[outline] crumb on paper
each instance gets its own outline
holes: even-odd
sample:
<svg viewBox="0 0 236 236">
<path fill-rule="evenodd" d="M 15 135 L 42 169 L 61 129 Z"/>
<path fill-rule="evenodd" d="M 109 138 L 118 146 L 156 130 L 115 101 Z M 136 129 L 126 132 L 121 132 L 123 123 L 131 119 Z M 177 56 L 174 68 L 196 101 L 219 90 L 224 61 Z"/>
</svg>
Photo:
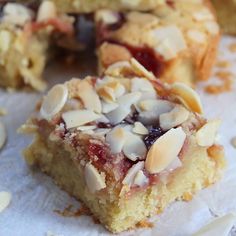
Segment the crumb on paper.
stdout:
<svg viewBox="0 0 236 236">
<path fill-rule="evenodd" d="M 236 43 L 231 43 L 228 48 L 229 48 L 229 51 L 232 52 L 236 52 Z"/>
<path fill-rule="evenodd" d="M 233 80 L 232 81 L 233 74 L 231 72 L 227 71 L 219 71 L 215 73 L 215 75 L 217 78 L 217 79 L 221 81 L 221 84 L 211 84 L 206 86 L 204 91 L 210 94 L 218 94 L 231 91 L 232 90 Z"/>
<path fill-rule="evenodd" d="M 82 205 L 79 209 L 73 211 L 72 209 L 73 207 L 72 205 L 68 205 L 65 209 L 61 211 L 59 210 L 55 210 L 53 211 L 60 215 L 66 217 L 78 217 L 82 215 L 91 215 L 91 213 L 88 208 Z"/>
<path fill-rule="evenodd" d="M 0 116 L 4 116 L 7 115 L 7 110 L 4 108 L 0 107 Z"/>
<path fill-rule="evenodd" d="M 46 236 L 64 236 L 61 234 L 56 234 L 51 231 L 47 231 L 46 234 Z"/>
<path fill-rule="evenodd" d="M 9 205 L 11 201 L 12 197 L 12 196 L 10 192 L 2 191 L 0 193 L 0 213 L 4 211 Z"/>
<path fill-rule="evenodd" d="M 231 66 L 231 62 L 226 60 L 220 60 L 222 61 L 218 61 L 216 64 L 217 67 L 222 68 L 227 68 Z"/>
<path fill-rule="evenodd" d="M 233 146 L 236 150 L 236 137 L 233 137 L 231 140 L 232 147 Z"/>
<path fill-rule="evenodd" d="M 6 141 L 7 137 L 6 130 L 4 125 L 0 120 L 0 151 L 2 149 Z"/>
<path fill-rule="evenodd" d="M 154 226 L 154 224 L 153 223 L 146 220 L 143 220 L 141 221 L 136 224 L 136 228 L 153 228 Z"/>
</svg>

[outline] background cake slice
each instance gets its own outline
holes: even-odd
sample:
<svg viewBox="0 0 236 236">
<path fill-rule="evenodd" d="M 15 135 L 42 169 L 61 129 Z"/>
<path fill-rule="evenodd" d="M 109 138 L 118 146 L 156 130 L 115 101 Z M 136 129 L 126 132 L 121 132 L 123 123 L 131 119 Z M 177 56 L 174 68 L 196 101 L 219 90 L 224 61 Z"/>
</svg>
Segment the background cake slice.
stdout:
<svg viewBox="0 0 236 236">
<path fill-rule="evenodd" d="M 42 76 L 46 63 L 52 47 L 55 47 L 56 41 L 64 37 L 73 37 L 73 18 L 67 16 L 62 14 L 58 14 L 55 5 L 49 1 L 44 1 L 40 6 L 37 13 L 21 4 L 15 3 L 7 3 L 2 8 L 2 12 L 0 16 L 0 86 L 5 87 L 18 88 L 26 86 L 29 86 L 37 90 L 44 90 L 46 86 L 45 81 L 43 81 Z M 51 43 L 54 36 L 53 44 Z"/>
<path fill-rule="evenodd" d="M 171 83 L 178 81 L 191 85 L 198 80 L 205 80 L 209 78 L 216 56 L 219 39 L 220 38 L 219 27 L 216 21 L 212 6 L 209 1 L 167 1 L 148 12 L 121 12 L 102 9 L 95 14 L 97 46 L 97 52 L 100 72 L 102 73 L 106 67 L 118 61 L 128 60 L 133 56 L 148 70 L 152 72 L 157 77 Z"/>
<path fill-rule="evenodd" d="M 63 84 L 55 85 L 42 100 L 39 108 L 20 130 L 25 133 L 33 133 L 35 137 L 34 142 L 24 151 L 25 159 L 30 166 L 35 166 L 52 177 L 60 187 L 84 203 L 98 220 L 108 229 L 113 232 L 120 232 L 134 227 L 139 222 L 161 211 L 175 200 L 190 200 L 197 191 L 214 183 L 221 176 L 225 163 L 223 147 L 215 143 L 215 139 L 220 122 L 219 120 L 208 121 L 201 116 L 202 106 L 198 95 L 189 87 L 181 83 L 165 86 L 156 80 L 152 80 L 149 73 L 135 59 L 131 59 L 122 66 L 110 66 L 102 78 L 88 76 L 84 80 L 73 79 Z"/>
</svg>

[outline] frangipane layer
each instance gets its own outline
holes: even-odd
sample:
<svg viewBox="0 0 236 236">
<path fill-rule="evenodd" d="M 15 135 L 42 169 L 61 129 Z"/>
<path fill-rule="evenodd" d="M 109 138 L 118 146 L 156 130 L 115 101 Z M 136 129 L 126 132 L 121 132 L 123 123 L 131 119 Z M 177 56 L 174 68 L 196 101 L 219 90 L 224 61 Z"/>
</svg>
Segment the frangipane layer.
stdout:
<svg viewBox="0 0 236 236">
<path fill-rule="evenodd" d="M 24 152 L 25 158 L 29 165 L 36 166 L 52 177 L 59 186 L 85 204 L 99 221 L 108 229 L 113 232 L 120 232 L 133 227 L 139 222 L 150 216 L 162 211 L 166 206 L 177 199 L 190 200 L 195 192 L 215 182 L 220 177 L 224 162 L 223 148 L 214 142 L 219 125 L 219 120 L 208 121 L 201 116 L 202 108 L 198 95 L 189 87 L 180 83 L 166 86 L 154 79 L 134 58 L 121 65 L 110 66 L 103 77 L 93 77 L 89 76 L 82 80 L 78 79 L 73 79 L 63 84 L 55 85 L 43 99 L 35 113 L 21 129 L 24 133 L 34 133 L 36 139 Z"/>
</svg>

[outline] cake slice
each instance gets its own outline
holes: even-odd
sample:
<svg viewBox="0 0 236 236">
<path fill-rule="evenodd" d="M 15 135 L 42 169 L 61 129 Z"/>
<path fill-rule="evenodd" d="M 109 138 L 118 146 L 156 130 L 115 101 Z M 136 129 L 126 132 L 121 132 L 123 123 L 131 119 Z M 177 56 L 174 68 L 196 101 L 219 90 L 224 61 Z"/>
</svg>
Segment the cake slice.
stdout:
<svg viewBox="0 0 236 236">
<path fill-rule="evenodd" d="M 190 200 L 197 191 L 214 183 L 220 178 L 225 164 L 223 147 L 215 143 L 215 139 L 219 125 L 219 120 L 207 120 L 201 116 L 202 106 L 198 95 L 189 87 L 181 83 L 176 83 L 167 86 L 152 78 L 150 73 L 133 58 L 122 65 L 111 65 L 102 77 L 89 76 L 84 79 L 73 79 L 63 84 L 55 85 L 42 100 L 34 114 L 21 128 L 21 132 L 34 134 L 34 142 L 24 150 L 25 161 L 31 166 L 35 166 L 53 178 L 58 185 L 68 193 L 84 203 L 95 217 L 109 230 L 116 233 L 132 228 L 141 221 L 161 211 L 175 200 Z"/>
<path fill-rule="evenodd" d="M 220 25 L 222 28 L 223 32 L 229 34 L 236 35 L 236 14 L 235 16 L 236 8 L 236 1 L 234 0 L 224 0 L 226 1 L 218 0 L 212 0 L 212 2 L 214 6 L 216 9 L 217 15 Z"/>
<path fill-rule="evenodd" d="M 0 15 L 0 86 L 6 87 L 17 88 L 23 87 L 27 85 L 37 90 L 41 90 L 45 89 L 45 83 L 42 78 L 42 74 L 49 54 L 49 48 L 57 43 L 55 42 L 63 37 L 73 37 L 73 18 L 66 16 L 67 15 L 57 13 L 57 9 L 53 3 L 49 1 L 44 1 L 40 6 L 37 13 L 23 5 L 18 3 L 8 3 L 3 6 L 0 11 L 2 11 Z M 53 36 L 54 38 L 53 43 L 52 42 Z"/>
<path fill-rule="evenodd" d="M 198 80 L 205 80 L 209 78 L 216 56 L 217 49 L 220 36 L 219 27 L 216 21 L 212 6 L 209 1 L 192 1 L 180 0 L 178 1 L 166 1 L 162 4 L 160 4 L 149 12 L 139 12 L 135 11 L 127 12 L 121 12 L 105 9 L 95 12 L 95 21 L 97 34 L 97 52 L 99 63 L 99 70 L 101 74 L 109 65 L 119 61 L 129 60 L 132 57 L 136 58 L 146 69 L 150 71 L 157 77 L 162 79 L 166 82 L 172 83 L 177 81 L 191 85 Z"/>
</svg>

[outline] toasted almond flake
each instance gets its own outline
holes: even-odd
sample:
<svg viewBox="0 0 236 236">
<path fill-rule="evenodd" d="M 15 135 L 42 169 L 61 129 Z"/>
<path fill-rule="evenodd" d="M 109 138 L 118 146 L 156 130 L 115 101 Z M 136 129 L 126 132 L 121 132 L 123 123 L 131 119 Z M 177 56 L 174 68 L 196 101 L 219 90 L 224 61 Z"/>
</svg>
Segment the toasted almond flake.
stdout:
<svg viewBox="0 0 236 236">
<path fill-rule="evenodd" d="M 139 159 L 144 159 L 145 156 L 147 151 L 146 146 L 143 141 L 141 137 L 133 134 L 131 133 L 127 133 L 126 136 L 125 142 L 122 149 L 124 153 L 127 158 L 133 161 L 135 161 Z"/>
<path fill-rule="evenodd" d="M 102 107 L 101 102 L 98 95 L 93 87 L 88 81 L 89 80 L 83 80 L 79 83 L 78 92 L 79 96 L 81 99 L 86 109 L 88 109 L 98 113 L 101 113 Z"/>
<path fill-rule="evenodd" d="M 104 86 L 102 87 L 98 89 L 97 88 L 97 92 L 101 98 L 105 101 L 109 103 L 109 102 L 113 102 L 111 103 L 115 102 L 116 99 L 115 94 L 113 89 L 107 86 Z"/>
<path fill-rule="evenodd" d="M 164 56 L 166 60 L 169 60 L 173 58 L 181 51 L 186 49 L 187 47 L 184 37 L 181 31 L 178 27 L 174 25 L 169 25 L 171 26 L 167 26 L 159 28 L 153 31 L 154 38 L 156 39 L 156 46 L 155 50 L 159 53 Z"/>
<path fill-rule="evenodd" d="M 133 78 L 131 81 L 131 92 L 138 92 L 136 91 L 143 92 L 155 92 L 155 90 L 151 82 L 146 79 L 140 78 Z"/>
<path fill-rule="evenodd" d="M 144 161 L 140 161 L 138 162 L 131 167 L 128 171 L 125 177 L 122 182 L 122 184 L 130 186 L 133 184 L 133 181 L 138 171 L 143 169 L 144 167 Z"/>
<path fill-rule="evenodd" d="M 174 108 L 174 104 L 166 100 L 156 99 L 147 99 L 139 102 L 139 106 L 142 110 L 143 111 L 154 111 L 152 110 L 158 111 L 159 115 L 160 114 L 168 112 Z"/>
<path fill-rule="evenodd" d="M 39 22 L 54 18 L 58 17 L 57 16 L 57 10 L 55 4 L 51 1 L 45 0 L 47 1 L 44 1 L 40 4 L 37 15 L 37 21 Z"/>
<path fill-rule="evenodd" d="M 221 121 L 219 120 L 213 120 L 209 121 L 198 130 L 196 134 L 196 139 L 199 146 L 207 147 L 208 146 L 212 146 L 216 140 L 217 132 L 221 123 Z"/>
<path fill-rule="evenodd" d="M 104 176 L 99 173 L 98 171 L 92 164 L 88 163 L 87 163 L 84 170 L 85 180 L 88 188 L 91 193 L 95 193 L 95 192 L 100 190 L 106 188 L 106 185 Z"/>
<path fill-rule="evenodd" d="M 78 127 L 80 126 L 96 120 L 96 119 L 100 118 L 100 116 L 92 111 L 91 110 L 87 110 L 83 109 L 84 110 L 75 110 L 66 112 L 62 114 L 62 117 L 66 124 L 66 128 L 68 129 Z"/>
<path fill-rule="evenodd" d="M 187 31 L 187 35 L 189 39 L 195 42 L 200 43 L 205 43 L 206 41 L 206 35 L 202 32 L 198 30 L 191 29 Z"/>
<path fill-rule="evenodd" d="M 151 26 L 155 24 L 158 24 L 159 20 L 157 17 L 149 13 L 145 13 L 133 11 L 133 12 L 128 13 L 127 16 L 128 21 L 141 26 Z"/>
<path fill-rule="evenodd" d="M 234 214 L 230 213 L 223 216 L 217 218 L 212 221 L 208 224 L 203 227 L 197 232 L 192 235 L 195 236 L 213 236 L 217 235 L 224 236 L 228 236 L 230 232 L 230 231 L 233 227 L 236 220 L 236 216 Z"/>
<path fill-rule="evenodd" d="M 4 124 L 0 121 L 0 149 L 3 147 L 6 141 L 6 137 L 7 137 L 5 128 Z"/>
<path fill-rule="evenodd" d="M 24 26 L 25 23 L 32 20 L 34 14 L 33 13 L 33 12 L 21 4 L 17 3 L 8 3 L 4 6 L 3 11 L 3 16 L 2 20 L 16 25 L 23 26 Z"/>
<path fill-rule="evenodd" d="M 183 145 L 186 138 L 186 135 L 181 127 L 175 129 L 173 128 L 171 129 L 158 139 L 155 142 L 151 147 L 147 155 L 147 157 L 145 163 L 145 167 L 148 172 L 152 174 L 154 174 L 159 173 L 167 168 L 174 160 L 178 155 Z"/>
<path fill-rule="evenodd" d="M 203 110 L 199 95 L 191 88 L 188 86 L 182 83 L 178 83 L 178 82 L 171 85 L 171 87 L 170 92 L 174 95 L 176 95 L 176 98 L 180 100 L 183 104 L 185 106 L 189 109 L 194 112 L 201 113 L 203 112 Z"/>
<path fill-rule="evenodd" d="M 109 119 L 110 123 L 114 125 L 119 123 L 128 116 L 131 112 L 131 108 L 130 107 L 126 107 L 120 106 L 119 107 L 112 111 L 106 114 L 106 117 Z"/>
<path fill-rule="evenodd" d="M 135 121 L 134 126 L 132 130 L 134 133 L 142 135 L 147 135 L 149 133 L 147 128 L 140 122 L 136 122 Z"/>
<path fill-rule="evenodd" d="M 134 104 L 137 103 L 139 99 L 140 99 L 142 94 L 139 92 L 131 92 L 133 93 L 128 93 L 118 98 L 117 101 L 120 106 L 129 107 Z"/>
<path fill-rule="evenodd" d="M 204 23 L 206 29 L 210 34 L 215 35 L 219 34 L 220 30 L 220 28 L 218 24 L 216 23 L 218 22 L 212 21 L 208 21 Z"/>
<path fill-rule="evenodd" d="M 77 130 L 84 131 L 92 130 L 96 129 L 96 126 L 92 125 L 88 125 L 86 126 L 81 126 L 77 128 Z"/>
<path fill-rule="evenodd" d="M 114 110 L 119 107 L 118 103 L 112 102 L 108 103 L 106 102 L 102 102 L 102 113 L 104 113 L 105 114 L 110 112 Z"/>
<path fill-rule="evenodd" d="M 108 67 L 104 73 L 106 74 L 104 75 L 108 75 L 117 77 L 121 77 L 121 74 L 122 76 L 124 71 L 128 71 L 133 72 L 133 70 L 130 63 L 127 61 L 120 61 L 118 62 L 117 62 L 113 64 L 112 64 Z"/>
<path fill-rule="evenodd" d="M 7 208 L 11 201 L 12 195 L 11 197 L 11 193 L 5 191 L 1 191 L 0 194 L 0 213 L 2 212 Z"/>
<path fill-rule="evenodd" d="M 164 130 L 168 130 L 172 128 L 176 127 L 186 121 L 189 117 L 190 112 L 182 106 L 180 105 L 176 105 L 174 109 L 167 113 L 161 114 L 159 120 L 160 127 Z"/>
<path fill-rule="evenodd" d="M 210 11 L 209 9 L 205 8 L 203 8 L 203 9 L 199 11 L 195 11 L 193 14 L 193 18 L 197 21 L 203 21 L 210 20 L 214 20 L 214 16 L 213 15 Z"/>
<path fill-rule="evenodd" d="M 119 17 L 118 13 L 115 12 L 111 10 L 105 9 L 100 9 L 102 10 L 98 10 L 95 14 L 95 20 L 96 22 L 100 22 L 100 21 L 105 24 L 114 24 L 118 22 L 119 21 Z"/>
<path fill-rule="evenodd" d="M 5 30 L 1 30 L 0 33 L 0 52 L 4 52 L 3 53 L 7 52 L 11 45 L 12 37 L 11 33 L 9 31 Z"/>
<path fill-rule="evenodd" d="M 109 145 L 112 153 L 119 153 L 121 152 L 125 142 L 126 138 L 126 133 L 124 129 L 119 127 L 117 127 L 113 129 L 106 135 L 106 141 Z"/>
<path fill-rule="evenodd" d="M 138 62 L 135 58 L 131 58 L 130 63 L 135 72 L 139 75 L 149 79 L 151 80 L 155 79 L 155 77 L 152 72 L 148 71 L 143 65 Z"/>
<path fill-rule="evenodd" d="M 59 112 L 61 111 L 67 100 L 68 96 L 68 90 L 66 86 L 61 84 L 57 85 L 55 85 L 48 93 L 44 99 L 42 104 L 41 106 L 40 113 L 42 117 L 46 119 L 50 119 Z"/>
<path fill-rule="evenodd" d="M 144 175 L 143 170 L 139 170 L 135 176 L 134 179 L 133 184 L 136 185 L 137 185 L 141 187 L 147 184 L 148 184 L 149 181 L 148 178 Z"/>
</svg>

